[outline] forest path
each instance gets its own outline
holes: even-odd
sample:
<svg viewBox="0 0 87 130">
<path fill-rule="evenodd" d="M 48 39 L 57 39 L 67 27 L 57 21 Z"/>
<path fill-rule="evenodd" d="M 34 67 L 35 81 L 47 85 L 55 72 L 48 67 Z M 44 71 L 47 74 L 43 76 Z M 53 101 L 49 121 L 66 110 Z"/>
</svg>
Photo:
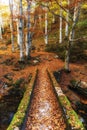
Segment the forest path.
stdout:
<svg viewBox="0 0 87 130">
<path fill-rule="evenodd" d="M 28 114 L 26 121 L 25 128 L 22 129 L 29 130 L 59 130 L 57 129 L 61 130 L 65 130 L 66 125 L 65 124 L 62 111 L 57 99 L 57 98 L 53 89 L 53 87 L 48 76 L 45 68 L 41 68 L 43 69 L 39 70 L 36 83 L 34 89 L 31 102 L 29 109 Z"/>
</svg>

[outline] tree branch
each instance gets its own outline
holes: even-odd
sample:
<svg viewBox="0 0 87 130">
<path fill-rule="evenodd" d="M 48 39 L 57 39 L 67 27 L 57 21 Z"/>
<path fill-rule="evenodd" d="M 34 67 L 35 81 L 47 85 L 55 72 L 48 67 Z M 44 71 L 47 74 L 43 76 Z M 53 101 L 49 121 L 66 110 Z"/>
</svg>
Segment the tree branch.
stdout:
<svg viewBox="0 0 87 130">
<path fill-rule="evenodd" d="M 70 39 L 70 42 L 76 42 L 80 40 L 86 40 L 87 38 L 87 36 L 85 36 L 80 38 L 74 39 Z"/>
<path fill-rule="evenodd" d="M 41 6 L 46 7 L 51 13 L 57 17 L 60 17 L 69 24 L 69 22 L 65 19 L 67 18 L 63 18 L 65 17 L 58 15 L 60 14 L 55 14 L 54 11 L 53 11 L 49 8 L 50 7 L 42 4 L 41 5 Z"/>
</svg>

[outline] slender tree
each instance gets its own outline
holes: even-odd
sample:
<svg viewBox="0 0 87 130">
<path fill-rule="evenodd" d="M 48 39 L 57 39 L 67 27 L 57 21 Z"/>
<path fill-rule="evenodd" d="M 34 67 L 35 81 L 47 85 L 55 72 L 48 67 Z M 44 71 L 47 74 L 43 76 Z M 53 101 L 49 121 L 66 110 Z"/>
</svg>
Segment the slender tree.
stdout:
<svg viewBox="0 0 87 130">
<path fill-rule="evenodd" d="M 48 42 L 48 11 L 47 7 L 45 7 L 45 43 L 47 46 Z M 48 5 L 47 1 L 46 3 L 46 6 Z"/>
<path fill-rule="evenodd" d="M 69 10 L 70 0 L 67 0 L 68 7 L 66 15 L 66 19 L 65 23 L 66 23 L 65 30 L 65 36 L 68 37 L 69 31 Z M 67 21 L 68 22 L 66 22 L 66 21 Z"/>
<path fill-rule="evenodd" d="M 31 12 L 31 0 L 27 0 L 27 29 L 26 42 L 26 55 L 28 59 L 30 56 L 30 52 L 31 42 L 32 42 L 30 29 L 31 27 L 31 20 L 30 22 L 31 18 L 30 14 Z"/>
<path fill-rule="evenodd" d="M 13 31 L 14 33 L 13 20 L 13 0 L 9 0 L 10 13 L 11 14 L 10 23 L 11 35 L 12 48 L 12 52 L 14 52 L 14 38 Z"/>
<path fill-rule="evenodd" d="M 18 48 L 20 46 L 19 35 L 19 20 L 17 18 L 17 38 Z"/>
<path fill-rule="evenodd" d="M 59 34 L 59 43 L 62 43 L 62 11 L 63 13 L 61 6 L 60 8 L 60 21 Z M 60 1 L 60 5 L 62 6 L 62 1 Z"/>
<path fill-rule="evenodd" d="M 19 24 L 19 39 L 20 53 L 20 61 L 23 61 L 24 59 L 23 46 L 23 37 L 24 39 L 23 34 L 23 27 L 24 29 L 23 21 L 23 13 L 22 0 L 19 0 L 19 20 L 18 18 Z"/>
<path fill-rule="evenodd" d="M 66 48 L 65 59 L 65 70 L 71 71 L 70 70 L 69 62 L 70 60 L 70 52 L 71 46 L 73 41 L 75 41 L 74 36 L 75 32 L 74 34 L 76 26 L 76 25 L 79 19 L 80 12 L 82 0 L 73 0 L 68 2 L 70 2 L 70 3 L 69 8 L 69 13 L 68 18 L 69 16 L 68 22 L 67 20 L 64 16 L 59 14 L 60 13 L 56 13 L 57 11 L 56 12 L 54 8 L 54 11 L 53 8 L 52 10 L 50 6 L 46 6 L 51 13 L 57 17 L 59 17 L 63 19 L 63 20 L 67 22 L 70 27 L 70 31 L 68 32 L 69 34 L 68 35 Z M 54 0 L 59 7 L 65 12 L 67 13 L 66 7 L 65 9 L 63 6 L 64 5 L 61 5 L 59 1 L 55 0 Z M 50 0 L 49 0 L 49 2 L 53 2 Z M 70 7 L 71 6 L 72 4 L 72 7 Z M 55 9 L 57 10 L 57 8 Z"/>
</svg>

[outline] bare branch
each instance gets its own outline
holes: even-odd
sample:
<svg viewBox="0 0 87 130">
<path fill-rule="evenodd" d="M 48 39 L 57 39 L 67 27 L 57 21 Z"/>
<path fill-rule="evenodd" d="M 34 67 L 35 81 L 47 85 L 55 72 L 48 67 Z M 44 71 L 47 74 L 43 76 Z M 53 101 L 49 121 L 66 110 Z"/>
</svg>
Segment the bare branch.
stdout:
<svg viewBox="0 0 87 130">
<path fill-rule="evenodd" d="M 87 36 L 85 36 L 80 38 L 74 39 L 70 39 L 70 42 L 76 42 L 80 40 L 87 40 Z"/>
</svg>

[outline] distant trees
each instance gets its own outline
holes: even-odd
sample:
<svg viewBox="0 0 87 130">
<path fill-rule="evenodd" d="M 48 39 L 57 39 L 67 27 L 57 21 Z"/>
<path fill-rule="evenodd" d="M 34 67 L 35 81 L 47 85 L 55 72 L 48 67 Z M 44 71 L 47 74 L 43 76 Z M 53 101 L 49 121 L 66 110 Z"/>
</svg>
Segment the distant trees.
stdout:
<svg viewBox="0 0 87 130">
<path fill-rule="evenodd" d="M 36 0 L 35 2 L 37 3 L 35 8 L 40 7 L 44 15 L 42 16 L 41 12 L 37 11 L 32 13 L 31 14 L 32 10 L 31 8 L 33 0 L 26 0 L 27 4 L 25 5 L 27 6 L 26 13 L 28 15 L 24 16 L 23 11 L 23 0 L 16 0 L 14 1 L 19 1 L 19 13 L 17 17 L 17 30 L 18 42 L 20 49 L 20 59 L 21 61 L 24 60 L 24 31 L 25 29 L 23 28 L 26 28 L 26 49 L 25 54 L 26 52 L 26 57 L 29 58 L 30 56 L 30 50 L 32 39 L 32 35 L 35 31 L 35 26 L 39 25 L 39 27 L 38 32 L 40 29 L 44 30 L 44 34 L 45 44 L 48 44 L 48 37 L 49 19 L 49 15 L 48 10 L 52 15 L 52 19 L 50 20 L 54 20 L 54 18 L 58 18 L 59 20 L 59 43 L 61 43 L 63 42 L 63 38 L 64 34 L 62 36 L 62 27 L 64 27 L 64 22 L 65 24 L 65 37 L 67 41 L 66 44 L 65 62 L 65 68 L 66 70 L 70 70 L 69 66 L 70 52 L 71 47 L 73 44 L 75 36 L 75 31 L 76 25 L 79 19 L 80 12 L 82 0 L 71 0 L 73 1 L 67 0 L 62 0 L 64 1 L 56 0 L 45 0 L 47 1 L 41 0 Z M 14 51 L 14 38 L 13 33 L 14 35 L 13 20 L 14 20 L 13 15 L 13 0 L 9 0 L 9 4 L 11 16 L 11 33 L 12 47 L 12 51 Z M 1 29 L 1 25 L 0 28 L 0 38 L 2 38 Z M 31 23 L 31 22 L 34 17 L 34 23 Z M 42 17 L 45 17 L 43 18 L 44 22 L 42 22 Z M 65 2 L 65 5 L 62 3 Z M 23 25 L 26 24 L 26 27 Z M 24 23 L 24 19 L 26 22 Z M 37 25 L 36 23 L 37 21 Z M 52 23 L 51 21 L 50 23 Z"/>
<path fill-rule="evenodd" d="M 56 4 L 58 7 L 59 8 L 55 7 L 57 8 L 51 8 L 51 5 L 50 7 L 48 3 L 48 6 L 46 6 L 51 13 L 57 17 L 61 18 L 60 19 L 60 24 L 59 35 L 60 33 L 59 38 L 59 43 L 63 42 L 62 41 L 62 20 L 65 21 L 66 25 L 65 26 L 65 37 L 67 37 L 66 49 L 65 58 L 65 70 L 69 70 L 68 71 L 70 70 L 69 64 L 70 58 L 70 51 L 72 44 L 74 40 L 74 37 L 76 25 L 79 19 L 80 12 L 82 0 L 72 0 L 74 1 L 67 0 L 67 1 L 65 0 L 65 1 L 67 4 L 67 6 L 65 7 L 61 4 L 59 0 L 55 0 L 53 1 L 49 0 L 45 2 L 53 3 L 52 2 Z M 61 14 L 64 12 L 67 14 L 65 16 Z M 60 13 L 58 13 L 57 9 L 59 10 L 60 7 Z"/>
</svg>

